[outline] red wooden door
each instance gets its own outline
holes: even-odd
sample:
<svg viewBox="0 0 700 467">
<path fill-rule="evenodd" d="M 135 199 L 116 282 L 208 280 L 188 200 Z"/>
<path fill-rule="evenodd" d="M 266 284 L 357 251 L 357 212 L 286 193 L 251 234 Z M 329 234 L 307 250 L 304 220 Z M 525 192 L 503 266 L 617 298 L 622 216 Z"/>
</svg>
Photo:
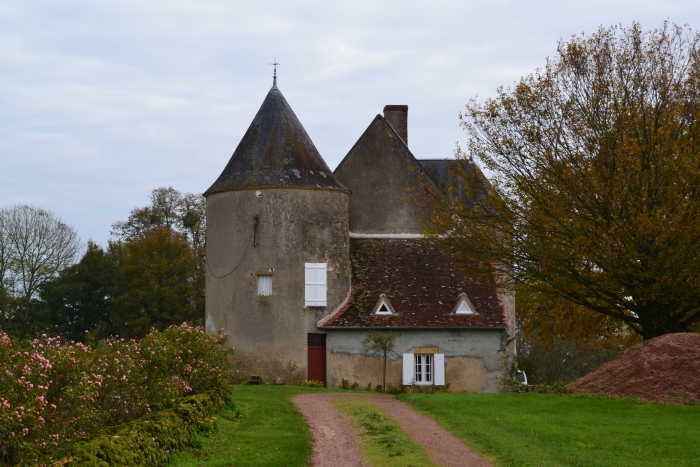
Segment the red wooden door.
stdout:
<svg viewBox="0 0 700 467">
<path fill-rule="evenodd" d="M 325 387 L 326 385 L 326 338 L 325 334 L 308 334 L 308 380 L 321 381 Z"/>
</svg>

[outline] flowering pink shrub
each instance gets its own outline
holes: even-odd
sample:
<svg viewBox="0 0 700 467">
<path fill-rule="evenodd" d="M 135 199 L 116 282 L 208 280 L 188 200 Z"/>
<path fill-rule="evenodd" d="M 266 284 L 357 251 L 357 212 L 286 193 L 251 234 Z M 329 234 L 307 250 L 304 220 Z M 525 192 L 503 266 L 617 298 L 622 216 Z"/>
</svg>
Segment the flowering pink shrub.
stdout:
<svg viewBox="0 0 700 467">
<path fill-rule="evenodd" d="M 59 338 L 43 337 L 21 345 L 13 342 L 0 330 L 0 464 L 21 465 L 45 464 L 63 458 L 77 439 L 92 437 L 103 428 L 135 419 L 149 412 L 172 406 L 176 399 L 184 395 L 210 391 L 224 392 L 234 376 L 231 361 L 232 349 L 223 350 L 227 336 L 207 334 L 203 328 L 182 324 L 161 332 L 153 331 L 140 341 L 112 338 L 90 346 L 72 342 L 63 343 Z"/>
</svg>

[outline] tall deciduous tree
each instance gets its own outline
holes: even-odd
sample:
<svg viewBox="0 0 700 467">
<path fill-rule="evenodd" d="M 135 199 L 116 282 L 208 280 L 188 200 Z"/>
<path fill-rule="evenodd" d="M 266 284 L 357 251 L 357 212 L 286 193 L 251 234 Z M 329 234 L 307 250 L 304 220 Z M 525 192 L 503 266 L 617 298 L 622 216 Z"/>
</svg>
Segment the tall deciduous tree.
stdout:
<svg viewBox="0 0 700 467">
<path fill-rule="evenodd" d="M 503 265 L 500 276 L 531 286 L 544 294 L 561 298 L 619 320 L 647 339 L 667 333 L 686 331 L 700 319 L 700 123 L 700 35 L 694 31 L 665 23 L 660 29 L 644 32 L 640 26 L 601 28 L 592 36 L 576 36 L 559 44 L 556 57 L 548 60 L 545 68 L 521 79 L 513 89 L 499 89 L 496 97 L 482 103 L 472 100 L 467 106 L 461 123 L 470 136 L 468 154 L 460 153 L 464 185 L 473 190 L 474 204 L 464 205 L 454 198 L 449 209 L 436 210 L 434 234 L 447 234 L 442 240 L 468 259 Z M 493 174 L 490 185 L 477 177 L 469 168 L 475 158 Z"/>
<path fill-rule="evenodd" d="M 149 206 L 133 209 L 127 221 L 120 221 L 113 224 L 111 233 L 117 240 L 127 244 L 144 238 L 147 233 L 160 229 L 166 229 L 180 236 L 186 240 L 195 256 L 194 271 L 191 284 L 196 292 L 195 300 L 199 315 L 204 315 L 205 271 L 206 266 L 205 253 L 206 209 L 205 199 L 201 194 L 183 193 L 171 187 L 160 187 L 152 190 L 150 196 L 151 202 Z"/>
<path fill-rule="evenodd" d="M 75 262 L 81 249 L 80 241 L 75 230 L 61 221 L 55 214 L 45 210 L 25 205 L 19 205 L 0 210 L 0 326 L 12 333 L 22 335 L 32 333 L 30 311 L 35 307 L 40 287 L 57 276 L 61 270 Z"/>
<path fill-rule="evenodd" d="M 199 251 L 203 248 L 206 227 L 205 200 L 203 196 L 190 193 L 183 194 L 172 187 L 160 187 L 152 190 L 150 207 L 134 208 L 126 221 L 120 221 L 113 224 L 111 233 L 119 240 L 128 242 L 142 237 L 148 231 L 163 227 L 184 235 L 194 250 Z"/>
<path fill-rule="evenodd" d="M 88 241 L 87 250 L 79 262 L 64 269 L 57 278 L 42 287 L 41 297 L 50 316 L 45 320 L 47 330 L 52 331 L 66 339 L 83 342 L 87 330 L 97 339 L 108 337 L 113 333 L 112 314 L 115 310 L 113 306 L 114 288 L 118 272 L 118 265 L 114 254 L 104 250 L 97 244 Z"/>
<path fill-rule="evenodd" d="M 112 305 L 112 325 L 115 332 L 126 337 L 144 336 L 152 326 L 161 330 L 172 324 L 193 321 L 203 318 L 203 302 L 197 286 L 196 256 L 184 238 L 175 232 L 165 227 L 146 231 L 141 237 L 129 242 L 114 242 L 110 244 L 109 252 L 117 258 L 118 269 L 114 289 L 114 299 Z"/>
</svg>

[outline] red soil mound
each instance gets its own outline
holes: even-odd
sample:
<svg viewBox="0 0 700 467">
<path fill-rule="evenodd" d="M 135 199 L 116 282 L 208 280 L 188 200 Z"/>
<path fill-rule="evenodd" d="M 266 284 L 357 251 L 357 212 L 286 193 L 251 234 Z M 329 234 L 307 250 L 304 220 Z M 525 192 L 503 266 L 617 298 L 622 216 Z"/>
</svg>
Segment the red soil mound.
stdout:
<svg viewBox="0 0 700 467">
<path fill-rule="evenodd" d="M 688 333 L 677 333 L 662 336 L 648 341 L 646 345 L 638 344 L 622 352 L 619 359 L 608 362 L 589 374 L 568 386 L 570 391 L 578 393 L 597 393 L 623 397 L 630 396 L 644 400 L 656 400 L 675 403 L 691 403 L 700 402 L 700 334 Z"/>
</svg>

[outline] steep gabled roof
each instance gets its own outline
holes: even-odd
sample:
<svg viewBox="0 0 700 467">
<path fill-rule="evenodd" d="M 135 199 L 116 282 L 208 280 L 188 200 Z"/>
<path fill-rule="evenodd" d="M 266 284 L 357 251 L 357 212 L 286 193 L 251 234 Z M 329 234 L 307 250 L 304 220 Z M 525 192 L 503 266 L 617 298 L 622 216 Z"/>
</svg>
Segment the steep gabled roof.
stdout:
<svg viewBox="0 0 700 467">
<path fill-rule="evenodd" d="M 388 121 L 381 114 L 377 114 L 365 130 L 338 165 L 333 173 L 338 173 L 345 164 L 362 141 L 369 137 L 369 135 L 374 126 L 378 124 L 385 128 L 398 147 L 418 169 L 420 173 L 424 173 L 427 179 L 433 182 L 437 188 L 442 188 L 433 179 L 423 166 L 420 161 L 415 157 L 405 142 Z M 368 167 L 367 170 L 372 170 L 374 167 Z"/>
<path fill-rule="evenodd" d="M 351 232 L 375 234 L 398 233 L 420 234 L 424 227 L 422 221 L 430 216 L 425 197 L 426 189 L 439 194 L 439 188 L 435 185 L 392 126 L 381 115 L 377 115 L 334 171 L 337 178 L 352 191 L 349 208 Z"/>
<path fill-rule="evenodd" d="M 350 248 L 352 272 L 351 294 L 339 310 L 323 321 L 320 327 L 327 329 L 340 328 L 420 328 L 424 327 L 453 328 L 490 328 L 501 329 L 507 327 L 506 309 L 500 299 L 495 280 L 485 278 L 476 264 L 460 267 L 452 256 L 437 247 L 432 239 L 384 239 L 380 240 L 350 239 Z M 453 313 L 460 298 L 465 293 L 477 314 L 459 314 Z M 383 294 L 390 303 L 395 314 L 382 316 L 372 313 Z"/>
<path fill-rule="evenodd" d="M 204 194 L 207 195 L 216 192 L 245 188 L 268 187 L 305 187 L 349 191 L 336 178 L 328 167 L 305 130 L 277 86 L 273 85 L 252 122 L 219 178 Z"/>
</svg>

